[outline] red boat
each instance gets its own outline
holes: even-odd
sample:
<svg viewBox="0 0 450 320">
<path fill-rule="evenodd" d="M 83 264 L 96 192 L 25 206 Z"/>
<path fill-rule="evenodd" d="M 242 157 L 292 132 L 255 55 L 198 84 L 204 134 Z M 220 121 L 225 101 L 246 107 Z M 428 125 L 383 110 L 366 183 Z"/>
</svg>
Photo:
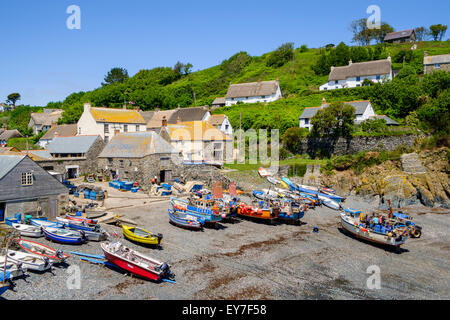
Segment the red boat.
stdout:
<svg viewBox="0 0 450 320">
<path fill-rule="evenodd" d="M 112 243 L 101 243 L 101 247 L 107 260 L 112 263 L 140 277 L 155 281 L 159 281 L 165 278 L 172 280 L 174 279 L 174 274 L 170 271 L 170 267 L 167 263 L 163 263 L 146 256 L 125 246 L 119 242 L 114 242 Z"/>
<path fill-rule="evenodd" d="M 21 248 L 30 253 L 41 256 L 46 257 L 56 262 L 62 262 L 71 256 L 64 254 L 61 250 L 57 250 L 42 244 L 29 240 L 21 239 L 17 239 L 17 243 Z"/>
<path fill-rule="evenodd" d="M 88 224 L 89 225 L 95 225 L 99 222 L 97 220 L 93 219 L 86 218 L 74 216 L 68 215 L 66 215 L 65 219 L 74 221 L 79 223 L 83 223 L 83 222 Z"/>
</svg>

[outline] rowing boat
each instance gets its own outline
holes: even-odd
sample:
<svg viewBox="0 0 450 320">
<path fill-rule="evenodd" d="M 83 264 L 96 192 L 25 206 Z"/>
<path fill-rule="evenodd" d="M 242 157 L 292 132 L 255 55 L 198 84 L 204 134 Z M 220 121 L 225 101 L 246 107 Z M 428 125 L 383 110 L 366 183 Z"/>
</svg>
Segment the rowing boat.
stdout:
<svg viewBox="0 0 450 320">
<path fill-rule="evenodd" d="M 98 221 L 94 219 L 92 219 L 76 216 L 66 215 L 65 218 L 72 221 L 76 221 L 80 223 L 84 222 L 88 224 L 89 225 L 94 225 L 98 223 Z"/>
<path fill-rule="evenodd" d="M 23 236 L 38 238 L 43 236 L 43 232 L 41 228 L 41 227 L 34 226 L 30 225 L 16 223 L 12 223 L 12 227 L 18 231 L 19 231 L 20 235 Z"/>
<path fill-rule="evenodd" d="M 54 221 L 50 221 L 42 219 L 31 218 L 30 221 L 30 222 L 33 226 L 42 227 L 49 227 L 62 228 L 64 224 Z"/>
<path fill-rule="evenodd" d="M 35 271 L 43 271 L 47 270 L 51 268 L 53 263 L 49 258 L 36 255 L 29 253 L 19 251 L 9 250 L 7 255 L 9 260 L 16 263 L 21 263 L 24 268 Z"/>
<path fill-rule="evenodd" d="M 140 253 L 125 246 L 119 242 L 115 242 L 111 243 L 102 243 L 101 247 L 107 260 L 112 263 L 140 277 L 155 281 L 160 281 L 165 278 L 172 280 L 174 279 L 174 275 L 170 270 L 170 265 L 156 260 Z"/>
<path fill-rule="evenodd" d="M 122 225 L 122 229 L 124 237 L 132 241 L 133 241 L 144 244 L 160 245 L 163 235 L 159 233 L 158 234 L 154 234 L 144 229 L 132 226 Z"/>
<path fill-rule="evenodd" d="M 65 244 L 80 244 L 85 243 L 87 239 L 86 235 L 84 231 L 77 231 L 51 227 L 43 227 L 43 231 L 46 238 L 49 240 Z"/>
<path fill-rule="evenodd" d="M 204 222 L 204 220 L 195 216 L 178 211 L 175 212 L 174 210 L 168 209 L 169 220 L 174 224 L 180 227 L 191 229 L 198 229 L 196 230 L 202 229 Z"/>
<path fill-rule="evenodd" d="M 49 258 L 55 262 L 62 262 L 69 258 L 69 255 L 65 254 L 60 250 L 57 250 L 47 246 L 30 240 L 22 239 L 18 239 L 17 242 L 20 247 L 26 251 L 30 253 Z"/>
<path fill-rule="evenodd" d="M 4 272 L 6 269 L 5 278 L 6 279 L 10 279 L 19 277 L 25 274 L 26 274 L 26 268 L 23 267 L 21 263 L 18 263 L 14 262 L 2 255 L 0 255 L 0 284 L 3 279 Z M 7 260 L 6 263 L 6 267 L 5 264 L 5 259 Z"/>
</svg>

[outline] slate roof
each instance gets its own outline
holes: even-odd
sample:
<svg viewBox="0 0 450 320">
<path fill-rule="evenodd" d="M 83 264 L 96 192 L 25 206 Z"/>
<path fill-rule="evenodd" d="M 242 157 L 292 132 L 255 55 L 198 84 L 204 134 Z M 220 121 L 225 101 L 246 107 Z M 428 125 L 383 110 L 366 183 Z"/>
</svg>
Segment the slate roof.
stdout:
<svg viewBox="0 0 450 320">
<path fill-rule="evenodd" d="M 63 125 L 58 125 L 51 128 L 42 136 L 40 140 L 50 140 L 54 138 L 55 136 L 56 131 L 60 137 L 74 136 L 77 134 L 77 124 L 65 124 Z"/>
<path fill-rule="evenodd" d="M 425 55 L 424 60 L 423 64 L 426 65 L 441 63 L 450 63 L 450 54 L 442 54 L 444 55 L 426 56 Z"/>
<path fill-rule="evenodd" d="M 353 77 L 375 75 L 379 75 L 390 74 L 392 67 L 390 59 L 383 59 L 385 60 L 367 61 L 369 62 L 352 63 L 347 66 L 337 67 L 332 67 L 329 76 L 329 81 L 342 80 Z"/>
<path fill-rule="evenodd" d="M 48 150 L 30 150 L 28 151 L 29 153 L 31 158 L 36 161 L 37 160 L 49 160 L 53 159 L 53 158 Z"/>
<path fill-rule="evenodd" d="M 0 140 L 4 140 L 7 141 L 12 138 L 19 137 L 23 137 L 21 133 L 17 130 L 15 129 L 13 130 L 4 130 L 0 135 Z"/>
<path fill-rule="evenodd" d="M 145 124 L 145 120 L 137 110 L 110 108 L 91 107 L 90 111 L 92 115 L 97 122 L 112 123 L 126 123 L 141 124 Z"/>
<path fill-rule="evenodd" d="M 158 134 L 152 131 L 148 131 L 146 132 L 122 133 L 113 137 L 98 157 L 107 158 L 113 158 L 117 157 L 122 158 L 141 158 L 148 155 L 155 154 L 165 154 L 178 153 L 178 151 L 174 148 Z"/>
<path fill-rule="evenodd" d="M 388 41 L 392 40 L 405 38 L 409 37 L 414 33 L 414 29 L 409 29 L 405 30 L 394 32 L 389 33 L 385 35 L 384 41 Z"/>
<path fill-rule="evenodd" d="M 348 104 L 352 105 L 355 109 L 355 115 L 362 115 L 366 110 L 371 101 L 368 100 L 361 100 L 363 101 L 358 101 L 344 102 L 344 104 Z M 313 117 L 317 112 L 320 108 L 324 108 L 329 106 L 329 104 L 323 104 L 319 107 L 306 107 L 300 117 L 300 119 L 309 119 Z"/>
<path fill-rule="evenodd" d="M 63 153 L 65 154 L 86 153 L 92 146 L 99 136 L 97 135 L 87 135 L 85 136 L 61 137 L 56 137 L 51 141 L 47 147 L 47 150 L 52 154 L 56 153 L 57 154 Z"/>
<path fill-rule="evenodd" d="M 25 156 L 23 155 L 0 155 L 0 179 L 1 179 L 9 172 L 19 163 L 20 163 Z"/>
<path fill-rule="evenodd" d="M 385 115 L 377 115 L 374 117 L 371 118 L 380 118 L 386 120 L 386 124 L 389 125 L 399 125 L 399 123 Z"/>
<path fill-rule="evenodd" d="M 276 79 L 273 81 L 261 81 L 248 83 L 236 84 L 230 84 L 228 91 L 225 98 L 251 97 L 258 96 L 268 96 L 276 93 L 279 83 Z"/>
<path fill-rule="evenodd" d="M 157 128 L 161 127 L 163 118 L 165 116 L 167 121 L 176 111 L 176 109 L 171 109 L 173 110 L 168 110 L 156 111 L 152 117 L 147 123 L 147 128 Z"/>
</svg>

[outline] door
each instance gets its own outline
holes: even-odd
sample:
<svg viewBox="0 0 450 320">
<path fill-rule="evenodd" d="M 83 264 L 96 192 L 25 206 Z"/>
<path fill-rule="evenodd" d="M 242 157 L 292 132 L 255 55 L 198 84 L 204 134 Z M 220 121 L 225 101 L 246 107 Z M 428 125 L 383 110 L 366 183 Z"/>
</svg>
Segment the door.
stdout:
<svg viewBox="0 0 450 320">
<path fill-rule="evenodd" d="M 6 205 L 5 207 L 5 203 L 0 203 L 0 221 L 4 221 L 4 217 L 5 209 Z"/>
</svg>

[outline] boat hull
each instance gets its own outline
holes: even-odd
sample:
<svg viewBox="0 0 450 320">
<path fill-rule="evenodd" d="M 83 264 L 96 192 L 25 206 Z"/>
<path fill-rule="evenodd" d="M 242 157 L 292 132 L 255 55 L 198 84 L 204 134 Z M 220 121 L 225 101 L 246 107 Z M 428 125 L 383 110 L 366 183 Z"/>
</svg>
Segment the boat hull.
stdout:
<svg viewBox="0 0 450 320">
<path fill-rule="evenodd" d="M 65 244 L 81 244 L 85 242 L 87 238 L 82 237 L 81 233 L 79 237 L 76 237 L 59 235 L 48 230 L 47 228 L 43 228 L 43 230 L 45 237 L 49 240 L 60 243 Z"/>
<path fill-rule="evenodd" d="M 46 257 L 54 261 L 55 262 L 62 262 L 69 258 L 70 256 L 61 252 L 60 251 L 58 255 L 58 250 L 52 248 L 42 244 L 29 240 L 22 239 L 18 239 L 17 241 L 20 247 L 26 251 L 33 254 Z"/>
<path fill-rule="evenodd" d="M 212 224 L 216 224 L 214 223 L 222 221 L 222 216 L 219 214 L 217 214 L 212 210 L 201 208 L 190 205 L 187 201 L 180 199 L 175 198 L 171 198 L 171 203 L 174 211 L 184 213 L 203 219 L 205 223 Z"/>
<path fill-rule="evenodd" d="M 44 271 L 49 269 L 52 267 L 52 263 L 50 259 L 38 256 L 31 254 L 20 252 L 9 250 L 8 253 L 8 259 L 15 263 L 22 263 L 22 267 L 29 270 L 38 271 Z M 31 259 L 34 260 L 35 261 L 31 261 Z"/>
<path fill-rule="evenodd" d="M 169 220 L 174 224 L 180 227 L 185 228 L 198 230 L 202 229 L 203 225 L 203 223 L 197 220 L 197 217 L 193 217 L 196 219 L 190 219 L 186 217 L 190 216 L 183 213 L 179 213 L 179 212 L 175 213 L 173 210 L 169 209 L 168 212 L 169 216 Z"/>
<path fill-rule="evenodd" d="M 359 238 L 370 242 L 389 247 L 398 248 L 405 243 L 405 238 L 402 236 L 402 240 L 398 240 L 394 237 L 390 237 L 386 235 L 374 232 L 366 229 L 355 226 L 354 222 L 346 218 L 344 214 L 341 214 L 341 224 L 342 228 L 351 234 Z"/>
<path fill-rule="evenodd" d="M 20 224 L 12 223 L 13 228 L 17 230 L 19 232 L 21 236 L 24 236 L 36 238 L 42 237 L 44 234 L 40 227 L 33 226 Z"/>
<path fill-rule="evenodd" d="M 155 245 L 160 245 L 162 238 L 162 234 L 159 238 L 159 236 L 152 236 L 151 233 L 145 230 L 141 229 L 139 230 L 142 230 L 148 234 L 148 237 L 145 237 L 137 235 L 131 230 L 135 229 L 139 229 L 138 228 L 126 226 L 127 225 L 122 225 L 122 228 L 124 237 L 131 241 L 132 241 L 144 244 Z"/>
</svg>

